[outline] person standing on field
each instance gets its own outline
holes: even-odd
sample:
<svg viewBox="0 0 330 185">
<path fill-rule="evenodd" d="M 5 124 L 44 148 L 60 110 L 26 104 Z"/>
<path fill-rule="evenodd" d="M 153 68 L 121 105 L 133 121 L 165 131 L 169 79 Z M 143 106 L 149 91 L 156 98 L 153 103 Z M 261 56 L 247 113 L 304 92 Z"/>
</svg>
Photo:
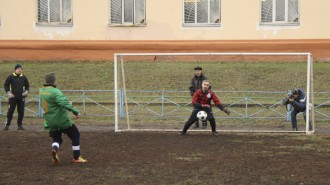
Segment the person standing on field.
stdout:
<svg viewBox="0 0 330 185">
<path fill-rule="evenodd" d="M 223 106 L 214 92 L 209 89 L 210 85 L 210 83 L 208 80 L 204 80 L 202 84 L 202 88 L 197 90 L 194 94 L 192 102 L 192 104 L 194 107 L 194 109 L 190 117 L 186 123 L 185 124 L 183 129 L 180 133 L 181 135 L 185 135 L 190 126 L 198 119 L 197 117 L 197 113 L 202 110 L 206 112 L 207 114 L 207 120 L 209 120 L 212 129 L 212 133 L 213 135 L 217 135 L 218 134 L 216 130 L 216 124 L 211 105 L 211 101 L 213 101 L 218 108 L 223 111 L 228 115 L 230 115 L 230 111 Z"/>
<path fill-rule="evenodd" d="M 195 72 L 195 74 L 191 80 L 189 88 L 190 93 L 191 97 L 193 97 L 195 92 L 199 89 L 201 88 L 202 83 L 204 80 L 208 80 L 208 78 L 204 75 L 202 71 L 202 67 L 198 66 L 194 68 Z M 203 121 L 202 123 L 202 127 L 204 130 L 207 126 L 207 121 Z M 199 120 L 197 119 L 195 123 L 194 129 L 195 128 L 199 128 Z"/>
<path fill-rule="evenodd" d="M 56 165 L 60 164 L 60 160 L 58 155 L 58 151 L 62 143 L 62 133 L 66 134 L 70 138 L 72 142 L 73 158 L 71 163 L 85 163 L 88 161 L 80 156 L 80 133 L 78 129 L 72 121 L 68 115 L 67 111 L 71 111 L 75 116 L 77 120 L 79 117 L 79 111 L 69 102 L 67 98 L 60 90 L 56 88 L 57 83 L 55 73 L 50 73 L 45 75 L 45 82 L 44 87 L 39 90 L 39 95 L 43 110 L 44 128 L 49 132 L 49 136 L 52 137 L 52 150 L 51 152 L 52 156 L 53 164 Z"/>
<path fill-rule="evenodd" d="M 25 99 L 27 96 L 29 92 L 29 83 L 28 78 L 24 75 L 22 73 L 23 70 L 21 65 L 17 64 L 14 68 L 15 72 L 10 75 L 6 78 L 4 85 L 5 92 L 7 93 L 9 99 L 8 100 L 9 107 L 7 112 L 7 116 L 5 125 L 4 130 L 9 130 L 9 127 L 11 123 L 16 106 L 17 106 L 18 117 L 17 122 L 18 127 L 17 130 L 24 130 L 23 125 L 22 127 L 23 123 L 25 104 Z"/>
</svg>

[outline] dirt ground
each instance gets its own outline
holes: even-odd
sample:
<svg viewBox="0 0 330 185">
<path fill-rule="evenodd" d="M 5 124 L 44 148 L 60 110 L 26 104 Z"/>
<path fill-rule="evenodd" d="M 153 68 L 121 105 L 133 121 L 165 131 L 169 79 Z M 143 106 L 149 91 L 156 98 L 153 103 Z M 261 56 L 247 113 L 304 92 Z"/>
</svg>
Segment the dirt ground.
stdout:
<svg viewBox="0 0 330 185">
<path fill-rule="evenodd" d="M 304 40 L 220 40 L 198 41 L 128 41 L 85 41 L 79 40 L 65 41 L 19 40 L 0 40 L 0 60 L 45 60 L 49 61 L 54 60 L 79 60 L 83 61 L 98 60 L 113 60 L 113 53 L 128 53 L 173 52 L 312 52 L 315 61 L 330 61 L 330 39 L 306 39 Z"/>
<path fill-rule="evenodd" d="M 15 131 L 16 127 L 12 126 L 9 131 L 0 131 L 0 185 L 15 184 L 115 184 L 277 184 L 297 184 L 301 185 L 312 184 L 330 184 L 329 176 L 330 166 L 330 135 L 278 134 L 245 134 L 223 133 L 217 136 L 206 133 L 191 132 L 184 136 L 179 135 L 175 132 L 124 132 L 116 133 L 112 131 L 87 131 L 81 128 L 81 148 L 83 157 L 90 161 L 85 164 L 70 164 L 72 154 L 70 140 L 64 135 L 64 142 L 60 149 L 61 164 L 57 166 L 52 165 L 50 152 L 51 142 L 46 131 L 35 131 L 28 127 L 26 131 Z"/>
<path fill-rule="evenodd" d="M 81 129 L 81 143 L 82 155 L 90 161 L 86 164 L 71 164 L 72 151 L 69 139 L 64 135 L 64 142 L 60 149 L 61 164 L 57 166 L 52 165 L 50 152 L 51 140 L 46 132 L 41 129 L 27 126 L 25 131 L 16 131 L 13 125 L 9 131 L 0 131 L 0 185 L 19 184 L 108 184 L 216 184 L 293 184 L 302 185 L 315 184 L 330 185 L 329 175 L 330 169 L 330 135 L 316 134 L 312 135 L 298 134 L 259 134 L 255 133 L 245 134 L 223 133 L 217 136 L 213 136 L 209 133 L 192 132 L 183 137 L 175 132 L 125 132 L 115 133 L 111 129 L 103 127 Z M 113 53 L 126 52 L 254 52 L 312 52 L 315 60 L 330 60 L 330 40 L 300 40 L 294 41 L 281 40 L 277 41 L 129 41 L 0 41 L 0 60 L 113 60 Z"/>
</svg>

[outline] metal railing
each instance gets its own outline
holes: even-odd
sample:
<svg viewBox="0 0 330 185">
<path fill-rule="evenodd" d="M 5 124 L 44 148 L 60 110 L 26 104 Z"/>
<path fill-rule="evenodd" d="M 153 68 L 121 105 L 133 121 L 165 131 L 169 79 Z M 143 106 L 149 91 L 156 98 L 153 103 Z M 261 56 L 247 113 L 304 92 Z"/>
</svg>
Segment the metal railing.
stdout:
<svg viewBox="0 0 330 185">
<path fill-rule="evenodd" d="M 225 119 L 283 119 L 287 118 L 287 113 L 284 106 L 281 106 L 281 101 L 287 92 L 242 91 L 214 91 L 218 96 L 232 112 L 231 116 L 226 116 Z M 127 97 L 128 113 L 131 115 L 137 115 L 141 114 L 152 117 L 187 117 L 192 110 L 191 101 L 188 91 L 169 91 L 161 90 L 157 91 L 135 90 L 126 90 Z M 63 90 L 63 92 L 73 103 L 80 111 L 83 116 L 114 116 L 114 90 Z M 315 92 L 315 104 L 314 108 L 316 115 L 315 120 L 330 120 L 330 92 Z M 42 110 L 38 94 L 31 92 L 26 99 L 25 114 L 27 116 L 42 117 Z M 124 118 L 127 113 L 125 109 L 125 99 L 123 90 L 119 90 L 119 117 Z M 6 114 L 7 102 L 7 97 L 0 93 L 0 116 Z M 214 115 L 220 119 L 225 117 L 217 115 L 218 109 L 214 109 Z"/>
</svg>

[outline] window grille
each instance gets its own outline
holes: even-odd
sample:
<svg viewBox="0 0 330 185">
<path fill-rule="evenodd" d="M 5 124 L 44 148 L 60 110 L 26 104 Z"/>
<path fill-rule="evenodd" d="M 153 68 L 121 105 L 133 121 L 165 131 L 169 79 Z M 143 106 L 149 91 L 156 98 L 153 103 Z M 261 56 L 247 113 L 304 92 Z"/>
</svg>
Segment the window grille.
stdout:
<svg viewBox="0 0 330 185">
<path fill-rule="evenodd" d="M 38 23 L 45 24 L 72 24 L 72 0 L 37 0 L 38 2 L 38 8 L 37 12 L 38 18 Z"/>
<path fill-rule="evenodd" d="M 221 21 L 220 12 L 220 0 L 184 0 L 184 26 L 210 26 L 212 25 L 219 26 Z"/>
<path fill-rule="evenodd" d="M 145 0 L 110 0 L 110 25 L 145 25 L 146 23 L 145 2 Z"/>
<path fill-rule="evenodd" d="M 299 0 L 261 0 L 261 23 L 264 24 L 299 24 L 300 20 L 299 15 Z"/>
</svg>

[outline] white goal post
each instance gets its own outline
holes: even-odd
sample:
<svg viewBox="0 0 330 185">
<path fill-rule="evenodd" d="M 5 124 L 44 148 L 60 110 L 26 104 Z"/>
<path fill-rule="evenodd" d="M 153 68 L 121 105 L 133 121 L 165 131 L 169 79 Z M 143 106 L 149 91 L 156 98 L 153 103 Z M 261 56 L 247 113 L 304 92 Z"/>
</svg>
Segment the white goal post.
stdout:
<svg viewBox="0 0 330 185">
<path fill-rule="evenodd" d="M 180 120 L 182 127 L 168 128 L 134 128 L 130 122 L 130 112 L 141 111 L 137 109 L 133 110 L 129 110 L 130 103 L 142 107 L 139 103 L 134 100 L 128 100 L 129 96 L 127 93 L 132 91 L 126 85 L 126 74 L 132 73 L 132 71 L 127 72 L 125 68 L 126 58 L 137 58 L 135 62 L 137 63 L 144 60 L 144 58 L 152 58 L 154 63 L 157 57 L 161 58 L 161 57 L 165 58 L 169 61 L 177 57 L 218 57 L 241 57 L 239 58 L 252 57 L 260 58 L 267 57 L 285 57 L 298 56 L 304 60 L 305 65 L 304 65 L 306 82 L 304 85 L 306 96 L 306 117 L 305 128 L 299 131 L 285 130 L 260 129 L 256 128 L 250 129 L 223 129 L 217 126 L 217 130 L 221 132 L 289 132 L 299 132 L 309 134 L 314 133 L 315 129 L 314 101 L 313 80 L 313 59 L 311 53 L 298 52 L 296 53 L 260 53 L 257 52 L 253 53 L 239 53 L 232 52 L 234 53 L 115 53 L 114 56 L 114 110 L 115 110 L 114 114 L 115 132 L 124 131 L 178 131 L 182 129 L 185 120 L 191 115 L 187 112 L 184 119 Z M 183 109 L 178 103 L 169 101 L 176 106 L 176 109 Z M 203 61 L 198 61 L 198 65 L 204 65 Z M 274 106 L 270 106 L 271 111 L 276 112 L 273 108 Z M 149 109 L 150 112 L 156 112 L 155 110 Z M 162 90 L 162 93 L 171 91 Z M 152 121 L 155 118 L 151 116 L 150 120 Z M 134 72 L 138 71 L 136 66 Z M 163 95 L 161 99 L 166 99 Z M 238 123 L 243 119 L 238 119 Z M 121 124 L 119 120 L 124 120 Z M 270 94 L 275 92 L 266 92 Z M 197 131 L 191 129 L 188 131 Z M 164 101 L 159 104 L 163 105 Z M 148 89 L 144 89 L 144 91 L 148 91 Z M 204 130 L 196 130 L 200 132 Z M 279 105 L 277 102 L 275 106 Z M 243 71 L 245 69 L 239 69 Z M 189 82 L 189 79 L 185 80 Z M 185 106 L 184 109 L 188 109 Z M 270 109 L 268 107 L 264 109 Z M 260 112 L 256 111 L 256 114 Z M 196 65 L 195 63 L 191 65 Z"/>
</svg>

